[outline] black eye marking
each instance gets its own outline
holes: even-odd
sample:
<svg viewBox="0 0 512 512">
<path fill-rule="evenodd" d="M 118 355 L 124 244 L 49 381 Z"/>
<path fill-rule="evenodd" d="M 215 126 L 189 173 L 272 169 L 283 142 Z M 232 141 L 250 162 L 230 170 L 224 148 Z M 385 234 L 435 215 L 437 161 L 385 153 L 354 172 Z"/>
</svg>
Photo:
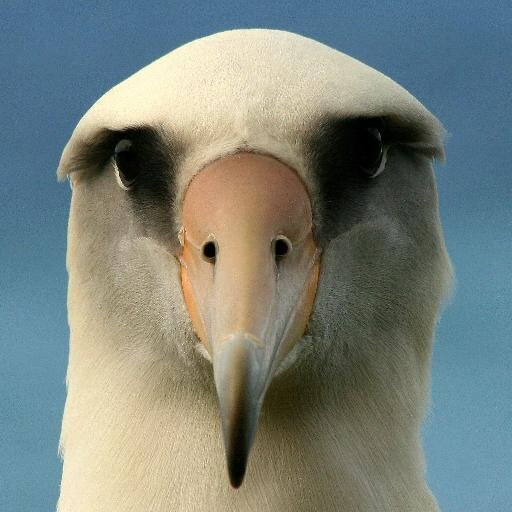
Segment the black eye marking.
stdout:
<svg viewBox="0 0 512 512">
<path fill-rule="evenodd" d="M 174 250 L 177 250 L 177 235 L 174 221 L 175 179 L 178 162 L 182 154 L 180 142 L 172 133 L 160 127 L 137 126 L 111 133 L 109 150 L 110 172 L 114 172 L 117 183 L 126 192 L 126 200 L 119 201 L 119 205 L 127 205 L 136 219 L 143 235 L 162 241 Z"/>
<path fill-rule="evenodd" d="M 131 189 L 135 183 L 140 173 L 140 166 L 134 146 L 131 140 L 127 139 L 121 139 L 115 146 L 113 159 L 114 160 L 116 175 L 119 185 L 126 190 Z"/>
<path fill-rule="evenodd" d="M 347 119 L 329 116 L 319 120 L 316 127 L 312 132 L 308 144 L 311 165 L 317 180 L 319 191 L 319 198 L 314 208 L 313 217 L 317 239 L 322 243 L 326 243 L 341 232 L 347 230 L 364 216 L 365 206 L 372 189 L 379 180 L 373 179 L 381 173 L 386 163 L 386 154 L 388 127 L 385 119 L 377 118 L 359 118 Z"/>
<path fill-rule="evenodd" d="M 176 173 L 184 152 L 181 140 L 169 127 L 141 125 L 136 125 L 117 130 L 100 129 L 94 141 L 84 143 L 83 150 L 71 161 L 70 168 L 83 173 L 84 177 L 92 180 L 102 172 L 108 172 L 112 180 L 121 188 L 129 190 L 124 199 L 119 201 L 119 205 L 127 205 L 136 219 L 143 235 L 157 239 L 177 251 L 179 246 L 176 225 L 174 221 L 175 214 L 174 205 L 176 190 Z M 127 185 L 134 177 L 136 181 L 128 187 L 122 182 L 116 166 L 122 169 Z"/>
</svg>

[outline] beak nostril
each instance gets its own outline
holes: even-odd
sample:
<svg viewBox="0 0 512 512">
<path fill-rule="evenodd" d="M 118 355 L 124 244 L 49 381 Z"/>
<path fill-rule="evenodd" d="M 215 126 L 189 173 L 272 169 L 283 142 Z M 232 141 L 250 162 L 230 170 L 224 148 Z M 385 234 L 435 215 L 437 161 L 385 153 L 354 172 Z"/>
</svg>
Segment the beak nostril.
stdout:
<svg viewBox="0 0 512 512">
<path fill-rule="evenodd" d="M 203 259 L 211 263 L 215 263 L 215 261 L 217 253 L 217 245 L 215 241 L 210 240 L 203 245 L 202 250 Z"/>
<path fill-rule="evenodd" d="M 286 236 L 280 236 L 273 240 L 273 251 L 275 259 L 277 260 L 281 259 L 287 255 L 291 250 L 292 246 L 291 242 Z"/>
</svg>

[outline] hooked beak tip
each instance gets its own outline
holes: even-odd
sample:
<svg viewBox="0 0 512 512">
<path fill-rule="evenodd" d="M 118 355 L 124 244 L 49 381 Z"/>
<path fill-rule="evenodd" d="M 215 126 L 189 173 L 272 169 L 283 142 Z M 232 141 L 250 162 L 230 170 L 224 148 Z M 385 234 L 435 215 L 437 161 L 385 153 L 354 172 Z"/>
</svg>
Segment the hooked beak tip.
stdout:
<svg viewBox="0 0 512 512">
<path fill-rule="evenodd" d="M 236 420 L 228 424 L 224 425 L 224 438 L 227 467 L 231 486 L 236 489 L 240 487 L 243 481 L 247 466 L 249 456 L 254 439 L 258 422 L 259 408 L 251 404 L 246 411 L 237 417 Z"/>
<path fill-rule="evenodd" d="M 233 488 L 239 488 L 243 481 L 247 466 L 249 455 L 254 439 L 258 421 L 257 414 L 253 407 L 249 406 L 249 410 L 243 412 L 231 421 L 226 422 L 226 416 L 224 416 L 224 438 L 227 466 L 230 483 Z"/>
<path fill-rule="evenodd" d="M 228 473 L 232 487 L 237 488 L 241 485 L 245 474 L 249 455 L 254 439 L 257 427 L 264 387 L 264 380 L 260 370 L 263 352 L 250 336 L 240 334 L 232 337 L 222 345 L 214 356 L 214 370 L 220 410 Z"/>
</svg>

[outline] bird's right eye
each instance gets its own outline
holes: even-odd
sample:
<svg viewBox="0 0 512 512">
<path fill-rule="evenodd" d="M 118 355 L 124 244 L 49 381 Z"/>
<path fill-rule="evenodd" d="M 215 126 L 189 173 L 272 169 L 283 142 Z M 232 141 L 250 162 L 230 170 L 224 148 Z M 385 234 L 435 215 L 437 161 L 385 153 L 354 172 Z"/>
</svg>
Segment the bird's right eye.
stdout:
<svg viewBox="0 0 512 512">
<path fill-rule="evenodd" d="M 115 146 L 113 159 L 116 176 L 118 183 L 124 190 L 130 190 L 135 183 L 140 172 L 140 167 L 131 141 L 127 139 L 122 139 Z"/>
<path fill-rule="evenodd" d="M 357 162 L 360 172 L 368 178 L 373 178 L 382 172 L 385 164 L 385 155 L 381 132 L 377 127 L 369 126 L 362 129 L 362 133 L 357 140 L 356 148 Z"/>
</svg>

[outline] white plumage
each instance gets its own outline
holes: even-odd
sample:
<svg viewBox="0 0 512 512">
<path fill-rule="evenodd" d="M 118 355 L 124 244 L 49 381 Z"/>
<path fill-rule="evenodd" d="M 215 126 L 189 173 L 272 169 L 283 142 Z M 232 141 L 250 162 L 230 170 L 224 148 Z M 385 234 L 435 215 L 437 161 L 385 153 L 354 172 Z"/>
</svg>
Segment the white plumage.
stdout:
<svg viewBox="0 0 512 512">
<path fill-rule="evenodd" d="M 443 156 L 441 125 L 414 97 L 387 77 L 348 56 L 304 37 L 282 31 L 258 30 L 229 31 L 194 41 L 157 60 L 105 94 L 80 121 L 61 158 L 59 177 L 70 176 L 73 186 L 68 245 L 70 346 L 67 398 L 61 440 L 64 465 L 59 511 L 303 511 L 434 511 L 438 508 L 426 484 L 419 429 L 428 401 L 432 334 L 440 301 L 450 281 L 450 266 L 439 223 L 431 158 Z M 267 391 L 244 483 L 239 489 L 231 489 L 227 476 L 210 349 L 198 340 L 182 295 L 179 234 L 183 224 L 183 204 L 193 178 L 239 153 L 263 154 L 294 170 L 310 197 L 314 234 L 322 253 L 319 281 L 306 332 L 271 373 L 274 377 Z M 337 146 L 355 151 L 344 142 L 376 118 L 386 153 L 385 170 L 366 182 L 348 172 L 354 157 L 335 156 Z M 112 157 L 120 140 L 127 140 L 145 156 L 136 161 L 149 181 L 133 191 L 119 188 Z"/>
</svg>

